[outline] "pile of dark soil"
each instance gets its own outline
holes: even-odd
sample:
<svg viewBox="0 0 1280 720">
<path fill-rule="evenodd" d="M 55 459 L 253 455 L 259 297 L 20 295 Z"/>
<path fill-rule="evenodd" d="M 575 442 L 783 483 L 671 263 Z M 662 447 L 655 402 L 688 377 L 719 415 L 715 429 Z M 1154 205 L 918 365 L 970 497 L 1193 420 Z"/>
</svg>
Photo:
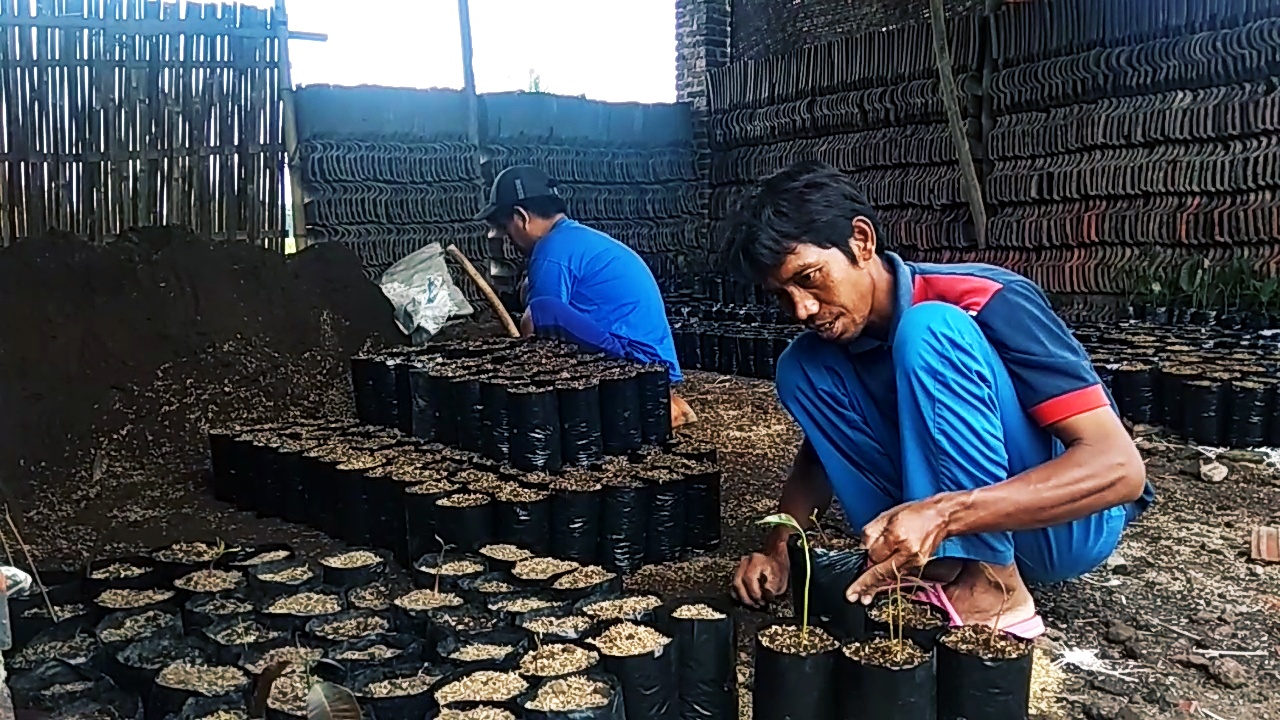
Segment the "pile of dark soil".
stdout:
<svg viewBox="0 0 1280 720">
<path fill-rule="evenodd" d="M 205 241 L 173 227 L 136 230 L 110 244 L 90 244 L 68 234 L 22 242 L 0 252 L 0 304 L 9 314 L 0 329 L 0 491 L 21 510 L 30 534 L 56 536 L 58 543 L 27 540 L 55 554 L 83 552 L 83 542 L 110 543 L 131 523 L 166 515 L 165 504 L 200 490 L 207 426 L 351 412 L 352 403 L 346 369 L 349 357 L 363 348 L 403 342 L 382 291 L 364 279 L 357 256 L 338 244 L 315 246 L 288 258 L 251 245 Z"/>
</svg>

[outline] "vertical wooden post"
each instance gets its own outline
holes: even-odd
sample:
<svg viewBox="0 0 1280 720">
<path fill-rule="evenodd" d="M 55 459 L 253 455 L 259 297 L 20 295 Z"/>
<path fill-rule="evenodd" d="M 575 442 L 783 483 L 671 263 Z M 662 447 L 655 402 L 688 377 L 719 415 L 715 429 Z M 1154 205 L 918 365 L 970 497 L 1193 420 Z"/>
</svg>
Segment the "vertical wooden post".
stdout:
<svg viewBox="0 0 1280 720">
<path fill-rule="evenodd" d="M 275 0 L 275 13 L 273 19 L 279 44 L 279 78 L 282 107 L 283 139 L 289 178 L 295 249 L 300 250 L 307 246 L 306 221 L 297 150 L 298 142 L 297 123 L 289 54 L 289 34 L 286 7 L 286 0 Z"/>
<path fill-rule="evenodd" d="M 951 136 L 956 149 L 961 172 L 962 186 L 973 216 L 979 249 L 986 249 L 987 220 L 983 198 L 956 95 L 956 86 L 942 0 L 930 0 L 930 15 L 933 39 L 933 47 L 939 75 L 939 89 L 947 116 Z"/>
<path fill-rule="evenodd" d="M 479 146 L 479 129 L 478 104 L 474 74 L 471 26 L 469 10 L 469 0 L 458 0 L 458 8 L 463 68 L 463 90 L 466 95 L 468 110 L 468 126 L 469 140 L 472 145 Z"/>
</svg>

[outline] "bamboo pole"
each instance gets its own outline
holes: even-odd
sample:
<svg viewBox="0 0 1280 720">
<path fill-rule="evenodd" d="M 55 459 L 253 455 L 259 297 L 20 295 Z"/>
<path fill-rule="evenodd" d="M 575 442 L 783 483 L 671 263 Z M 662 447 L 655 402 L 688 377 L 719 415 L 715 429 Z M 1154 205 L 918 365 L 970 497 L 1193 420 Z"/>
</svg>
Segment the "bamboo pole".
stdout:
<svg viewBox="0 0 1280 720">
<path fill-rule="evenodd" d="M 513 338 L 521 337 L 519 330 L 492 288 L 464 254 L 455 246 L 449 245 L 447 251 L 461 266 L 464 272 L 479 289 L 492 309 L 504 326 L 509 336 Z"/>
<path fill-rule="evenodd" d="M 956 85 L 951 54 L 948 41 L 943 0 L 930 0 L 930 15 L 933 39 L 933 48 L 940 81 L 939 90 L 948 119 L 948 124 L 960 165 L 962 184 L 974 220 L 978 249 L 986 249 L 987 219 L 983 197 L 956 96 Z"/>
<path fill-rule="evenodd" d="M 279 48 L 279 79 L 282 108 L 283 139 L 289 178 L 295 250 L 301 250 L 307 246 L 305 207 L 300 174 L 300 165 L 297 148 L 298 140 L 295 98 L 292 82 L 288 43 L 289 37 L 286 0 L 275 0 L 275 14 L 273 21 L 276 25 Z"/>
</svg>

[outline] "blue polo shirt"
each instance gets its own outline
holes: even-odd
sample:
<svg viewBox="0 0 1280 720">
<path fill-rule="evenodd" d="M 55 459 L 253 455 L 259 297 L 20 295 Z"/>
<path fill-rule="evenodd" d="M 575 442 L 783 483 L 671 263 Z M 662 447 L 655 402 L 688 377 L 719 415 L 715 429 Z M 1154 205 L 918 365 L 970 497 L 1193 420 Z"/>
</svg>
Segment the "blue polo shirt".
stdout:
<svg viewBox="0 0 1280 720">
<path fill-rule="evenodd" d="M 528 263 L 528 301 L 546 297 L 558 300 L 591 319 L 600 329 L 615 337 L 628 350 L 629 357 L 648 362 L 661 362 L 667 365 L 672 382 L 681 382 L 682 378 L 662 295 L 652 272 L 639 255 L 627 246 L 606 234 L 565 217 L 557 222 L 546 236 L 535 244 Z"/>
<path fill-rule="evenodd" d="M 971 315 L 1006 367 L 1022 407 L 1042 428 L 1099 408 L 1110 407 L 1120 414 L 1097 374 L 1086 350 L 1052 309 L 1045 293 L 1029 279 L 1003 268 L 981 264 L 937 264 L 905 262 L 894 253 L 885 253 L 885 260 L 895 278 L 895 311 L 887 343 L 862 336 L 849 345 L 852 353 L 888 353 L 899 319 L 907 308 L 925 301 L 943 302 L 959 307 Z M 871 386 L 889 389 L 895 386 L 892 363 L 875 362 L 864 367 L 886 369 L 887 377 L 875 379 Z M 1149 481 L 1136 507 L 1140 513 L 1154 500 L 1154 490 Z M 896 403 L 895 393 L 877 393 L 873 403 Z M 896 417 L 896 412 L 884 416 Z"/>
</svg>

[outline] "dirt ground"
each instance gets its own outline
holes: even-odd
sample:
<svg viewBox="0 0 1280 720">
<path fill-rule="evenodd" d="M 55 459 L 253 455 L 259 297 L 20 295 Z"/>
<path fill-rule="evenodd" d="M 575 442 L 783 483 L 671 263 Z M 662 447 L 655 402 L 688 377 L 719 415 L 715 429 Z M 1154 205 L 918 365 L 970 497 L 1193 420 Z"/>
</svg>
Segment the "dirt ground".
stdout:
<svg viewBox="0 0 1280 720">
<path fill-rule="evenodd" d="M 1156 506 L 1131 530 L 1113 566 L 1066 585 L 1035 589 L 1051 633 L 1038 654 L 1033 717 L 1041 720 L 1073 718 L 1136 720 L 1144 718 L 1280 719 L 1280 567 L 1264 567 L 1247 562 L 1249 532 L 1255 525 L 1276 523 L 1280 514 L 1280 476 L 1264 467 L 1230 460 L 1231 475 L 1216 485 L 1200 479 L 1196 451 L 1151 437 L 1141 440 L 1159 496 Z M 646 568 L 628 584 L 672 594 L 723 593 L 738 557 L 754 548 L 760 534 L 752 521 L 774 510 L 781 479 L 800 436 L 778 405 L 770 383 L 693 372 L 683 391 L 703 420 L 688 433 L 719 445 L 725 472 L 724 496 L 726 532 L 722 548 L 715 555 L 679 564 Z M 239 541 L 287 541 L 312 551 L 334 544 L 324 536 L 301 527 L 259 519 L 212 501 L 195 469 L 169 469 L 159 457 L 152 473 L 138 468 L 128 480 L 132 503 L 104 503 L 107 497 L 90 486 L 19 522 L 42 564 L 57 558 L 73 562 L 170 540 L 219 537 Z M 741 611 L 743 718 L 750 718 L 749 637 L 765 614 Z M 245 389 L 184 387 L 178 383 L 165 391 L 174 405 L 208 402 L 211 395 Z M 335 380 L 329 408 L 348 408 L 343 386 Z"/>
</svg>

